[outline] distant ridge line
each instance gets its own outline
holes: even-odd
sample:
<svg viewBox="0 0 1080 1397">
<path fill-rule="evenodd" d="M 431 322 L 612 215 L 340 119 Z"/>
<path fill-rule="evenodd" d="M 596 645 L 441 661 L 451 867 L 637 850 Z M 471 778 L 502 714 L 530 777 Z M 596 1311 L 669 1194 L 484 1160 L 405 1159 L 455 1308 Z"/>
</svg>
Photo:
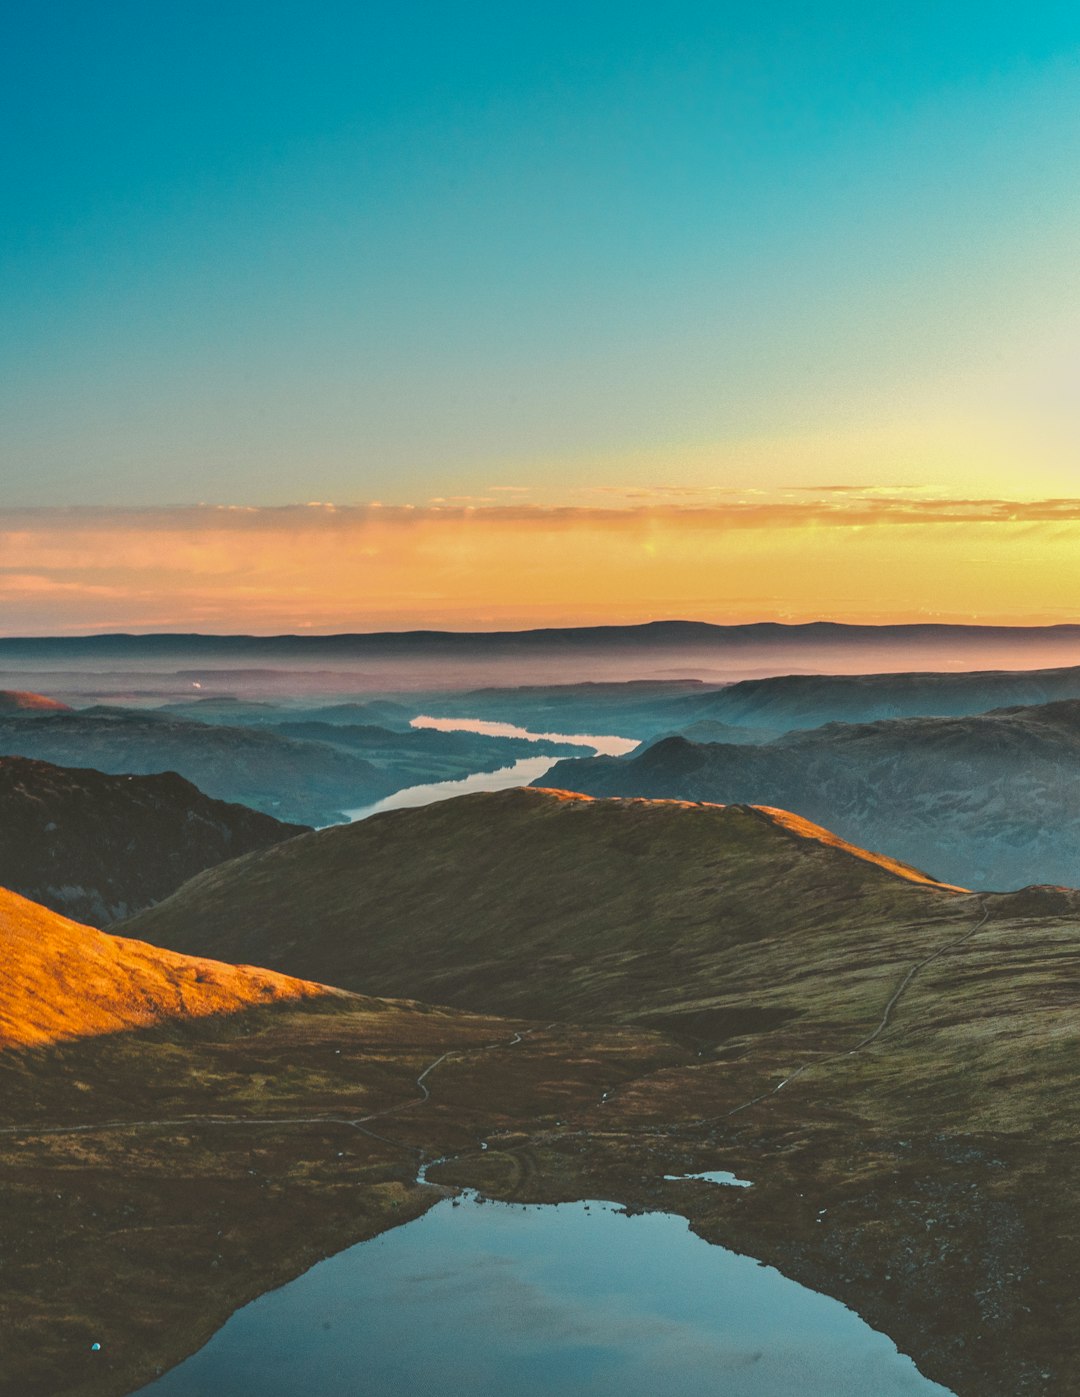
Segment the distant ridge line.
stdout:
<svg viewBox="0 0 1080 1397">
<path fill-rule="evenodd" d="M 160 654 L 227 652 L 254 655 L 330 655 L 435 651 L 454 653 L 554 649 L 646 647 L 693 644 L 740 647 L 774 640 L 788 645 L 820 645 L 825 639 L 840 643 L 934 641 L 948 643 L 963 639 L 1040 643 L 1050 639 L 1080 641 L 1080 622 L 1039 626 L 930 622 L 869 624 L 822 621 L 795 623 L 767 621 L 727 625 L 696 621 L 670 620 L 635 624 L 487 631 L 420 630 L 334 633 L 323 635 L 284 633 L 273 635 L 223 634 L 171 631 L 139 633 L 109 632 L 80 636 L 0 636 L 0 657 L 39 656 L 45 654 Z"/>
</svg>

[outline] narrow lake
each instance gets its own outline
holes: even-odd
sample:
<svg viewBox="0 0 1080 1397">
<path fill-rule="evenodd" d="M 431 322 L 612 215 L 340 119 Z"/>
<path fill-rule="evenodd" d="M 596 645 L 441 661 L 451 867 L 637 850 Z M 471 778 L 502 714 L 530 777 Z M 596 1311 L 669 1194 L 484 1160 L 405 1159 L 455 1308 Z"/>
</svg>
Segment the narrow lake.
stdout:
<svg viewBox="0 0 1080 1397">
<path fill-rule="evenodd" d="M 775 1270 L 695 1237 L 681 1217 L 660 1213 L 632 1217 L 603 1201 L 530 1207 L 486 1202 L 466 1193 L 458 1206 L 444 1200 L 422 1217 L 319 1263 L 301 1277 L 240 1309 L 202 1350 L 140 1391 L 158 1397 L 291 1397 L 304 1392 L 326 1397 L 508 1397 L 871 1397 L 948 1397 L 948 1390 L 924 1378 L 890 1341 L 837 1301 L 804 1288 Z"/>
<path fill-rule="evenodd" d="M 559 759 L 548 756 L 522 759 L 496 771 L 475 773 L 465 778 L 407 787 L 377 802 L 345 812 L 351 822 L 357 821 L 385 811 L 416 807 L 466 794 L 483 791 L 494 791 L 527 785 L 543 776 Z M 636 740 L 610 735 L 536 733 L 512 724 L 474 719 L 440 718 L 421 715 L 410 721 L 413 727 L 434 729 L 440 731 L 462 731 L 491 736 L 514 737 L 535 741 L 547 740 L 592 749 L 601 755 L 624 755 L 640 745 Z"/>
</svg>

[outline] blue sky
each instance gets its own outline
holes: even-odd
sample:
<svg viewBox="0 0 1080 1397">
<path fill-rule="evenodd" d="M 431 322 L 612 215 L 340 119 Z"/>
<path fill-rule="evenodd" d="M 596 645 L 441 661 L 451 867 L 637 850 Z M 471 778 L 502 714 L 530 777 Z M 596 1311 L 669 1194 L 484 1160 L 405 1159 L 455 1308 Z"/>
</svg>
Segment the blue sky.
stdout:
<svg viewBox="0 0 1080 1397">
<path fill-rule="evenodd" d="M 1071 4 L 584 4 L 569 6 L 300 4 L 12 4 L 7 13 L 0 83 L 4 130 L 0 457 L 6 505 L 489 500 L 508 485 L 547 505 L 658 487 L 767 487 L 819 483 L 924 484 L 955 492 L 1064 491 L 1080 439 L 1075 411 L 1080 14 Z"/>
</svg>

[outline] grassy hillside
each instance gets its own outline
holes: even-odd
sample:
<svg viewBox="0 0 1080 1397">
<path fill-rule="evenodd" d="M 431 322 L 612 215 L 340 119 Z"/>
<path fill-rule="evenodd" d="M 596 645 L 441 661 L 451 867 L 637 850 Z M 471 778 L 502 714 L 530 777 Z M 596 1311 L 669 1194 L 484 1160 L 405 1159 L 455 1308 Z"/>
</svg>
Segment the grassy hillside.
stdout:
<svg viewBox="0 0 1080 1397">
<path fill-rule="evenodd" d="M 674 737 L 626 759 L 598 758 L 559 762 L 544 778 L 545 783 L 563 785 L 597 795 L 763 803 L 793 810 L 863 846 L 882 848 L 945 879 L 976 888 L 1007 889 L 1040 883 L 1080 886 L 1080 700 L 992 711 L 967 717 L 897 719 L 870 724 L 837 724 L 791 733 L 764 746 L 695 743 Z"/>
<path fill-rule="evenodd" d="M 978 897 L 856 848 L 786 812 L 521 791 L 476 796 L 310 835 L 207 872 L 141 919 L 140 933 L 246 960 L 263 959 L 370 989 L 387 981 L 465 1007 L 504 1006 L 534 1022 L 362 997 L 313 1000 L 0 1054 L 0 1178 L 0 1300 L 10 1356 L 0 1368 L 0 1392 L 112 1397 L 201 1342 L 233 1307 L 327 1252 L 417 1214 L 438 1194 L 414 1182 L 418 1157 L 452 1156 L 429 1177 L 523 1202 L 591 1196 L 683 1213 L 703 1236 L 758 1257 L 850 1304 L 962 1397 L 1014 1397 L 1076 1390 L 1080 1380 L 1075 1274 L 1080 1262 L 1073 1100 L 1080 1063 L 1075 997 L 1080 980 L 1080 893 L 1055 888 Z M 730 1168 L 754 1187 L 730 1190 L 665 1176 Z"/>
<path fill-rule="evenodd" d="M 559 792 L 518 790 L 476 795 L 320 832 L 205 873 L 154 908 L 118 928 L 180 950 L 260 963 L 373 993 L 400 994 L 491 1012 L 583 1019 L 743 1013 L 749 974 L 763 993 L 754 1013 L 796 1014 L 809 992 L 806 982 L 785 991 L 782 967 L 790 967 L 792 944 L 831 948 L 822 969 L 826 984 L 849 939 L 860 942 L 882 927 L 877 976 L 960 914 L 964 896 L 895 864 L 870 856 L 780 812 L 633 801 L 599 801 Z"/>
<path fill-rule="evenodd" d="M 183 956 L 132 940 L 105 934 L 66 919 L 10 891 L 0 888 L 0 943 L 5 971 L 0 979 L 0 1050 L 96 1036 L 168 1022 L 230 1013 L 274 1003 L 324 997 L 332 992 L 325 987 L 255 968 Z"/>
</svg>

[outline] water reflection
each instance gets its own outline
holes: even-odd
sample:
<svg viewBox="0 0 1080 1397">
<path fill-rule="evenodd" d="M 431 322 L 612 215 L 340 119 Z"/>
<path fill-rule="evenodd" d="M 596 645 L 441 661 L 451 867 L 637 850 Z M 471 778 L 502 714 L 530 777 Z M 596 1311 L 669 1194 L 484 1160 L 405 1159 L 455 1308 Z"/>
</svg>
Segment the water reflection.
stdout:
<svg viewBox="0 0 1080 1397">
<path fill-rule="evenodd" d="M 571 734 L 548 732 L 537 733 L 510 723 L 464 718 L 440 718 L 421 715 L 411 720 L 411 726 L 446 731 L 465 731 L 489 736 L 514 737 L 536 741 L 545 740 L 592 748 L 598 755 L 613 756 L 625 755 L 640 745 L 639 740 L 612 735 Z"/>
<path fill-rule="evenodd" d="M 603 1202 L 525 1208 L 467 1198 L 460 1206 L 444 1200 L 422 1218 L 322 1262 L 299 1279 L 241 1309 L 203 1350 L 142 1391 L 155 1397 L 291 1397 L 306 1391 L 325 1397 L 417 1397 L 421 1394 L 467 1394 L 471 1397 L 657 1397 L 926 1397 L 947 1397 L 947 1390 L 925 1379 L 894 1345 L 838 1302 L 804 1288 L 770 1268 L 697 1238 L 682 1219 L 665 1213 L 631 1217 Z"/>
<path fill-rule="evenodd" d="M 541 778 L 559 758 L 544 756 L 523 759 L 495 771 L 474 773 L 464 778 L 407 787 L 379 801 L 346 812 L 349 820 L 355 822 L 385 811 L 417 807 L 471 793 L 502 790 L 527 785 Z M 610 735 L 535 733 L 512 724 L 475 719 L 438 718 L 421 715 L 411 720 L 411 726 L 446 731 L 462 731 L 491 736 L 514 737 L 535 741 L 548 740 L 590 749 L 601 755 L 623 755 L 640 745 L 636 740 Z"/>
<path fill-rule="evenodd" d="M 549 757 L 523 759 L 493 772 L 478 772 L 464 778 L 407 787 L 375 803 L 346 812 L 349 820 L 354 822 L 388 810 L 418 807 L 442 800 L 479 791 L 494 791 L 528 785 L 548 771 L 557 759 Z"/>
</svg>

